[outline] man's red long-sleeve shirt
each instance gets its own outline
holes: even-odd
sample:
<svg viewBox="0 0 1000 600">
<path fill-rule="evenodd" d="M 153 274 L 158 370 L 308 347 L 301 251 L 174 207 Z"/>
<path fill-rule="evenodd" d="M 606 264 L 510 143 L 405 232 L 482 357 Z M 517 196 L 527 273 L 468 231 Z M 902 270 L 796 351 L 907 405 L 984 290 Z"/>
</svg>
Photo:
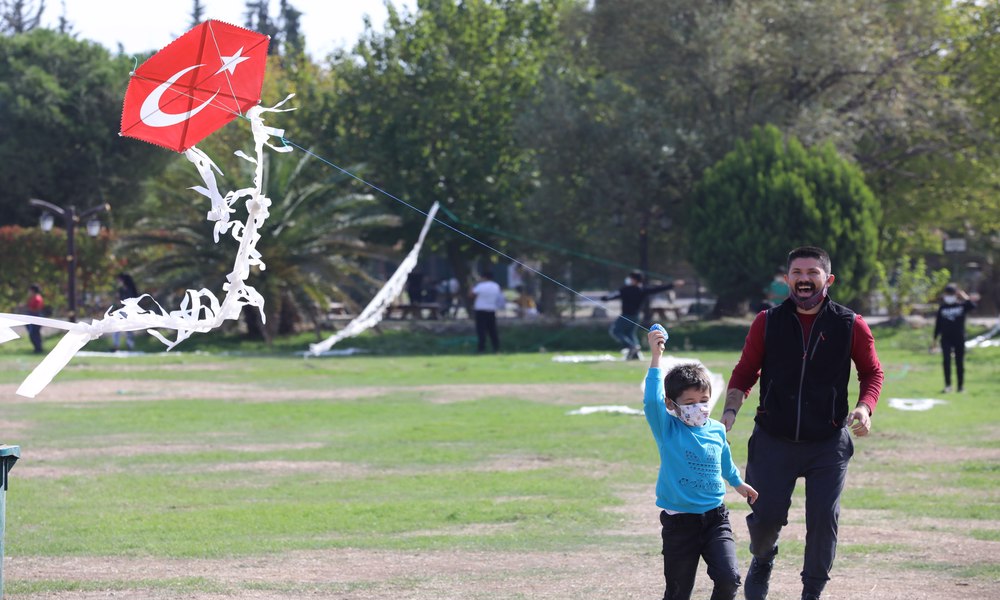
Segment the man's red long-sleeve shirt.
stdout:
<svg viewBox="0 0 1000 600">
<path fill-rule="evenodd" d="M 854 325 L 852 329 L 851 358 L 856 368 L 860 385 L 858 402 L 865 404 L 873 414 L 879 398 L 884 376 L 875 348 L 873 335 L 870 328 L 860 315 L 856 315 Z M 728 388 L 741 390 L 747 396 L 760 377 L 764 354 L 766 312 L 759 312 L 755 318 L 749 330 L 741 356 L 730 378 Z M 804 339 L 808 340 L 816 315 L 796 313 L 802 327 Z"/>
</svg>

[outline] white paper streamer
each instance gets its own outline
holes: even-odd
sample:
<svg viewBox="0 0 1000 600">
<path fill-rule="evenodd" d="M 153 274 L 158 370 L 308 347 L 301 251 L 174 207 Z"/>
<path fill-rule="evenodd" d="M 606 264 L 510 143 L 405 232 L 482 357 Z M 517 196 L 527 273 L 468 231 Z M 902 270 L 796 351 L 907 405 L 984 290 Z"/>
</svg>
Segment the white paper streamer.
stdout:
<svg viewBox="0 0 1000 600">
<path fill-rule="evenodd" d="M 913 399 L 909 398 L 889 398 L 888 403 L 889 407 L 900 410 L 909 411 L 924 411 L 931 410 L 934 406 L 947 404 L 947 401 L 938 399 L 928 398 Z"/>
<path fill-rule="evenodd" d="M 168 312 L 154 302 L 157 310 L 144 309 L 139 303 L 145 296 L 123 300 L 123 308 L 107 311 L 104 318 L 90 323 L 77 323 L 32 316 L 0 313 L 0 343 L 19 337 L 11 327 L 32 324 L 66 330 L 67 334 L 23 382 L 16 392 L 20 395 L 33 398 L 45 388 L 86 343 L 108 333 L 145 330 L 171 349 L 196 332 L 208 332 L 228 320 L 238 319 L 244 305 L 257 307 L 263 320 L 264 299 L 254 288 L 245 284 L 251 266 L 266 269 L 256 245 L 260 238 L 259 229 L 267 217 L 271 201 L 262 193 L 264 145 L 277 152 L 290 152 L 292 147 L 271 145 L 271 136 L 282 138 L 285 131 L 263 125 L 263 113 L 292 110 L 278 108 L 295 95 L 290 95 L 273 107 L 256 106 L 247 111 L 255 146 L 255 158 L 239 151 L 235 154 L 255 165 L 253 187 L 232 191 L 222 197 L 214 173 L 221 172 L 208 156 L 193 146 L 184 155 L 196 166 L 206 186 L 191 188 L 210 199 L 213 206 L 206 218 L 215 222 L 214 233 L 215 241 L 228 232 L 240 245 L 231 271 L 222 289 L 227 293 L 221 303 L 209 289 L 187 290 L 179 308 Z M 248 214 L 244 224 L 229 219 L 236 211 L 232 205 L 244 199 Z M 174 341 L 168 340 L 158 329 L 177 331 Z"/>
<path fill-rule="evenodd" d="M 382 320 L 385 312 L 392 303 L 402 292 L 410 272 L 416 267 L 420 251 L 426 235 L 439 207 L 439 203 L 435 202 L 427 213 L 427 217 L 415 245 L 383 287 L 357 317 L 341 330 L 320 343 L 310 344 L 309 352 L 314 356 L 320 355 L 342 339 L 355 336 L 376 325 Z"/>
<path fill-rule="evenodd" d="M 967 348 L 987 347 L 1000 345 L 1000 341 L 995 339 L 1000 333 L 1000 325 L 999 323 L 986 332 L 966 342 L 965 344 Z"/>
<path fill-rule="evenodd" d="M 586 415 L 598 413 L 627 414 L 625 415 L 644 415 L 643 410 L 636 409 L 623 405 L 601 405 L 599 406 L 588 406 L 573 410 L 566 413 L 568 415 Z"/>
</svg>

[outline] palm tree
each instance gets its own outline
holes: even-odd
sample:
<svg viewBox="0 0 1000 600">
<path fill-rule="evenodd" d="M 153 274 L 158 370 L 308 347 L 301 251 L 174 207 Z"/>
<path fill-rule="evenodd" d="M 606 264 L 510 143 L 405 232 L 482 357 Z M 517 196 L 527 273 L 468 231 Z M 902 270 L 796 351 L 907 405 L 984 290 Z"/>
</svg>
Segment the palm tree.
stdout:
<svg viewBox="0 0 1000 600">
<path fill-rule="evenodd" d="M 263 191 L 272 202 L 258 245 L 266 269 L 253 268 L 248 283 L 265 297 L 266 328 L 255 309 L 243 310 L 249 335 L 270 341 L 274 335 L 293 332 L 297 323 L 305 319 L 319 332 L 327 306 L 334 301 L 356 308 L 371 297 L 382 282 L 369 274 L 372 265 L 397 253 L 366 241 L 366 235 L 377 229 L 399 226 L 399 218 L 387 214 L 370 195 L 353 193 L 343 174 L 316 181 L 316 170 L 305 168 L 311 163 L 309 153 L 296 160 L 291 155 L 265 156 Z M 185 189 L 190 183 L 180 183 L 180 177 L 190 178 L 191 166 L 185 161 L 177 161 L 162 180 L 153 184 L 154 209 L 122 238 L 121 251 L 141 255 L 142 264 L 130 268 L 147 281 L 155 281 L 159 290 L 158 300 L 165 307 L 174 305 L 186 289 L 219 289 L 233 266 L 236 244 L 229 236 L 214 244 L 211 224 L 205 220 L 207 200 Z M 252 164 L 239 161 L 247 180 L 252 179 Z"/>
</svg>

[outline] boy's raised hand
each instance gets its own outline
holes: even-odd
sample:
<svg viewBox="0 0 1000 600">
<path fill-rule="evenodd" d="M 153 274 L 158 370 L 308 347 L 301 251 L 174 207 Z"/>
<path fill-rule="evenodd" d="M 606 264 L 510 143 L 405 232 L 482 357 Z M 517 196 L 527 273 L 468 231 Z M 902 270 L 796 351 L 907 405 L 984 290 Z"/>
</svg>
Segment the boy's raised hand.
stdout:
<svg viewBox="0 0 1000 600">
<path fill-rule="evenodd" d="M 660 360 L 667 337 L 666 331 L 659 324 L 654 324 L 650 329 L 647 335 L 647 339 L 650 350 L 650 368 L 658 368 Z"/>
<path fill-rule="evenodd" d="M 648 341 L 651 352 L 656 351 L 662 353 L 664 349 L 666 340 L 670 337 L 662 325 L 656 323 L 651 326 L 648 335 Z"/>
</svg>

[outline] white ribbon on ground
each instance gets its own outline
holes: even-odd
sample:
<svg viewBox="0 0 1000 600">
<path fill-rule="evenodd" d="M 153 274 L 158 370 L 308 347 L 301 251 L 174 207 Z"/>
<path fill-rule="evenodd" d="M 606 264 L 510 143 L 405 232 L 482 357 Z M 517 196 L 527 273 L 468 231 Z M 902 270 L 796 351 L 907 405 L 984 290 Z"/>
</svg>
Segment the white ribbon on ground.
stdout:
<svg viewBox="0 0 1000 600">
<path fill-rule="evenodd" d="M 427 217 L 419 235 L 416 243 L 397 269 L 383 287 L 357 317 L 350 322 L 343 329 L 319 343 L 310 344 L 309 351 L 313 356 L 318 356 L 343 339 L 355 336 L 376 325 L 382 320 L 385 312 L 402 292 L 405 286 L 408 276 L 417 265 L 419 253 L 427 233 L 439 208 L 439 203 L 435 202 L 427 213 Z"/>
<path fill-rule="evenodd" d="M 247 111 L 255 146 L 255 158 L 238 151 L 236 155 L 254 164 L 254 186 L 230 192 L 222 197 L 214 173 L 221 172 L 207 155 L 193 147 L 185 152 L 185 157 L 195 165 L 206 185 L 191 189 L 211 199 L 212 207 L 206 218 L 215 222 L 214 235 L 217 243 L 221 235 L 229 232 L 240 245 L 231 271 L 223 285 L 226 294 L 221 303 L 209 289 L 187 290 L 179 308 L 168 312 L 154 302 L 156 310 L 141 307 L 140 302 L 144 297 L 125 299 L 122 308 L 107 311 L 104 318 L 90 323 L 76 323 L 34 316 L 0 313 L 0 343 L 20 337 L 11 327 L 30 324 L 65 330 L 66 334 L 22 383 L 16 394 L 32 398 L 42 391 L 51 381 L 88 342 L 108 333 L 145 330 L 171 349 L 196 332 L 208 332 L 230 319 L 238 319 L 244 305 L 256 307 L 263 317 L 264 299 L 254 288 L 245 284 L 251 266 L 266 269 L 256 245 L 260 238 L 259 229 L 267 217 L 271 201 L 262 193 L 264 145 L 277 152 L 290 152 L 292 148 L 284 145 L 276 146 L 270 143 L 271 136 L 282 138 L 285 131 L 264 125 L 263 113 L 292 110 L 278 108 L 294 95 L 290 95 L 271 108 L 256 106 Z M 232 207 L 238 200 L 245 200 L 248 216 L 244 223 L 231 221 L 229 216 L 237 211 Z M 175 330 L 176 338 L 171 342 L 157 329 Z"/>
</svg>

